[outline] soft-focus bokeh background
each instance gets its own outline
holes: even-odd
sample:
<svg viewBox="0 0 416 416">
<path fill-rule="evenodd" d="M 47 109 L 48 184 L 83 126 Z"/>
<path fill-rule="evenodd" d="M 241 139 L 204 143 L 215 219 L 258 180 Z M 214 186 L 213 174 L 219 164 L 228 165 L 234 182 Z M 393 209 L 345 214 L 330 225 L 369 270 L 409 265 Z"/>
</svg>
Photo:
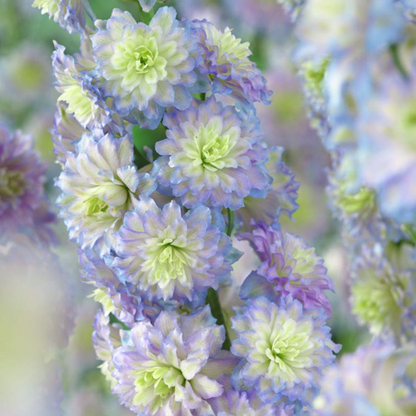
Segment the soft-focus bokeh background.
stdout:
<svg viewBox="0 0 416 416">
<path fill-rule="evenodd" d="M 275 0 L 170 0 L 168 5 L 175 5 L 183 18 L 207 18 L 220 27 L 232 27 L 238 36 L 250 41 L 254 60 L 263 71 L 274 94 L 271 105 L 258 109 L 267 143 L 285 147 L 285 162 L 292 168 L 301 184 L 299 200 L 300 209 L 294 216 L 295 222 L 287 221 L 283 226 L 289 231 L 302 236 L 325 260 L 336 287 L 336 294 L 332 296 L 334 312 L 332 324 L 335 341 L 343 344 L 343 353 L 353 351 L 364 336 L 354 322 L 348 311 L 348 288 L 346 282 L 348 270 L 338 225 L 332 218 L 328 208 L 325 194 L 326 178 L 325 172 L 329 163 L 329 157 L 315 133 L 310 129 L 303 104 L 302 91 L 294 68 L 289 61 L 293 42 L 290 21 Z M 13 271 L 0 270 L 1 291 L 0 298 L 0 357 L 9 357 L 11 352 L 20 358 L 14 363 L 8 359 L 9 372 L 0 370 L 0 388 L 11 381 L 3 375 L 14 373 L 19 383 L 26 382 L 29 393 L 33 385 L 32 375 L 36 373 L 36 368 L 23 372 L 21 358 L 50 335 L 43 332 L 45 316 L 51 316 L 64 322 L 68 315 L 75 316 L 75 328 L 67 348 L 58 357 L 62 369 L 53 369 L 49 385 L 53 395 L 58 377 L 54 372 L 62 372 L 65 413 L 71 416 L 123 415 L 132 413 L 119 407 L 115 398 L 110 396 L 107 384 L 100 372 L 91 343 L 92 323 L 97 305 L 88 296 L 93 290 L 80 282 L 75 247 L 68 241 L 66 231 L 60 223 L 57 231 L 61 242 L 56 250 L 65 273 L 66 288 L 43 285 L 41 290 L 26 292 L 16 281 L 3 284 Z M 52 21 L 31 7 L 32 0 L 0 0 L 0 123 L 33 135 L 43 160 L 48 163 L 47 193 L 53 201 L 56 197 L 53 181 L 60 169 L 54 160 L 49 131 L 52 125 L 57 95 L 54 89 L 50 60 L 54 39 L 66 46 L 69 54 L 80 48 L 77 36 L 71 36 Z M 114 7 L 128 9 L 138 18 L 137 5 L 119 0 L 89 0 L 98 18 L 107 19 Z M 75 292 L 75 306 L 69 311 L 63 307 L 57 292 L 69 290 Z M 245 259 L 236 266 L 235 275 L 238 280 L 244 279 L 251 269 L 250 259 Z M 38 306 L 29 313 L 26 307 L 29 302 Z M 13 343 L 27 349 L 23 351 L 14 349 Z M 29 272 L 24 271 L 22 277 L 26 277 Z"/>
</svg>

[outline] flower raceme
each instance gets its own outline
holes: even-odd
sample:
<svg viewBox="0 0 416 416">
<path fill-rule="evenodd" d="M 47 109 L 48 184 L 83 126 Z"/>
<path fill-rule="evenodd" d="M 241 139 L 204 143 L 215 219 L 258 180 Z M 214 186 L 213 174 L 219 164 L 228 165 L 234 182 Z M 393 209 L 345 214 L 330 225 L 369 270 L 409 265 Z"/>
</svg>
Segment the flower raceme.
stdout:
<svg viewBox="0 0 416 416">
<path fill-rule="evenodd" d="M 63 170 L 56 183 L 62 192 L 57 202 L 71 239 L 77 243 L 83 280 L 94 287 L 93 298 L 102 305 L 94 324 L 93 341 L 102 371 L 123 406 L 142 416 L 300 416 L 318 391 L 317 379 L 323 369 L 333 361 L 334 346 L 325 323 L 331 307 L 323 291 L 333 288 L 322 261 L 301 239 L 280 230 L 278 221 L 283 214 L 290 216 L 296 211 L 298 184 L 289 168 L 282 160 L 283 148 L 267 148 L 254 107 L 256 103 L 267 104 L 271 94 L 260 71 L 250 59 L 250 45 L 235 37 L 230 29 L 220 30 L 207 21 L 179 21 L 172 7 L 158 7 L 149 24 L 136 21 L 130 13 L 115 8 L 107 21 L 93 19 L 96 29 L 81 29 L 81 53 L 70 57 L 58 43 L 52 59 L 60 95 L 53 131 L 55 151 Z M 218 290 L 235 286 L 231 280 L 232 265 L 241 254 L 233 246 L 232 233 L 238 229 L 240 238 L 250 241 L 262 264 L 245 281 L 240 292 L 240 304 L 233 319 L 222 309 Z M 34 5 L 69 24 L 78 0 L 36 1 Z M 135 2 L 147 12 L 157 3 L 153 0 Z M 154 148 L 146 140 L 150 136 L 157 139 Z M 81 8 L 90 14 L 87 1 Z"/>
</svg>

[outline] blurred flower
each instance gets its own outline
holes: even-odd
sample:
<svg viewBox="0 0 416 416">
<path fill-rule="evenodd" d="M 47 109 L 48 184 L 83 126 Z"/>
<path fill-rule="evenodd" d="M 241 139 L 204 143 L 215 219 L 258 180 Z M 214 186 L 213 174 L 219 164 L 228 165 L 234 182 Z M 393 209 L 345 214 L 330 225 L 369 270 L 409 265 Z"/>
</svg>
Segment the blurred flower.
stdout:
<svg viewBox="0 0 416 416">
<path fill-rule="evenodd" d="M 367 104 L 358 127 L 362 142 L 358 153 L 360 176 L 363 185 L 376 190 L 379 207 L 382 214 L 401 224 L 414 222 L 416 218 L 416 194 L 411 185 L 416 177 L 416 117 L 414 93 L 416 86 L 415 82 L 402 80 L 398 74 L 389 74 L 384 76 L 380 88 L 380 92 L 372 97 Z"/>
<path fill-rule="evenodd" d="M 183 110 L 189 106 L 192 98 L 190 90 L 197 80 L 195 72 L 197 41 L 176 19 L 176 11 L 172 8 L 164 7 L 159 9 L 148 26 L 141 23 L 137 23 L 129 13 L 114 9 L 111 17 L 107 22 L 97 21 L 98 32 L 92 36 L 93 53 L 98 65 L 98 70 L 105 80 L 103 87 L 108 96 L 114 97 L 114 104 L 120 115 L 126 116 L 133 110 L 134 116 L 139 118 L 143 127 L 155 128 L 159 123 L 165 108 L 171 106 Z"/>
<path fill-rule="evenodd" d="M 371 54 L 378 53 L 400 39 L 404 22 L 403 17 L 393 0 L 308 0 L 302 10 L 302 16 L 298 23 L 297 34 L 300 42 L 298 53 L 305 57 L 321 57 L 332 56 L 337 57 L 347 52 L 355 54 Z"/>
<path fill-rule="evenodd" d="M 11 133 L 4 127 L 0 125 L 0 225 L 1 235 L 8 231 L 14 231 L 20 226 L 29 226 L 33 225 L 33 219 L 34 211 L 40 207 L 44 193 L 44 189 L 46 166 L 39 160 L 39 156 L 33 149 L 33 141 L 31 137 L 23 134 L 21 132 Z"/>
<path fill-rule="evenodd" d="M 351 296 L 352 312 L 357 315 L 359 322 L 368 325 L 372 334 L 382 336 L 393 334 L 399 339 L 414 337 L 414 329 L 416 325 L 416 312 L 413 305 L 413 300 L 415 295 L 414 278 L 414 270 L 396 270 L 383 255 L 377 248 L 370 250 L 364 246 L 354 265 L 351 286 Z M 406 315 L 408 319 L 413 316 L 410 328 L 406 328 L 410 323 L 405 319 Z"/>
<path fill-rule="evenodd" d="M 127 213 L 124 219 L 124 223 L 116 237 L 115 249 L 118 256 L 111 265 L 117 272 L 121 280 L 125 280 L 138 286 L 145 294 L 147 298 L 168 300 L 172 299 L 194 301 L 197 297 L 197 293 L 210 287 L 217 289 L 220 282 L 226 278 L 231 271 L 231 243 L 228 237 L 217 228 L 211 225 L 213 219 L 211 212 L 208 207 L 200 207 L 189 211 L 183 216 L 180 205 L 173 201 L 166 205 L 161 210 L 152 199 L 141 199 L 137 203 L 134 211 Z"/>
<path fill-rule="evenodd" d="M 128 137 L 116 138 L 106 135 L 96 141 L 90 134 L 85 134 L 77 145 L 77 154 L 67 154 L 67 159 L 64 170 L 57 181 L 57 186 L 63 191 L 57 202 L 62 209 L 60 214 L 68 228 L 70 238 L 78 242 L 82 248 L 93 247 L 96 242 L 110 237 L 109 230 L 116 230 L 121 226 L 124 213 L 134 207 L 134 202 L 139 195 L 152 193 L 155 187 L 153 179 L 146 173 L 138 173 L 136 168 L 133 164 L 133 147 Z"/>
<path fill-rule="evenodd" d="M 66 348 L 73 326 L 75 311 L 73 300 L 73 292 L 69 282 L 69 277 L 60 266 L 55 256 L 46 249 L 33 242 L 26 236 L 16 234 L 8 239 L 7 243 L 0 246 L 0 331 L 2 335 L 0 346 L 0 354 L 2 358 L 2 369 L 0 373 L 0 413 L 6 415 L 61 415 L 60 407 L 63 397 L 60 372 L 58 363 L 52 359 L 60 348 Z"/>
<path fill-rule="evenodd" d="M 266 296 L 273 300 L 283 298 L 289 295 L 301 302 L 305 308 L 318 307 L 323 307 L 329 316 L 331 312 L 331 305 L 323 291 L 333 289 L 333 283 L 327 275 L 327 270 L 324 266 L 324 261 L 315 255 L 315 250 L 307 245 L 302 239 L 274 228 L 263 223 L 254 224 L 254 230 L 250 233 L 241 233 L 236 237 L 249 241 L 262 262 L 255 272 L 251 273 L 242 285 L 240 296 L 244 299 L 260 296 Z"/>
<path fill-rule="evenodd" d="M 243 359 L 233 374 L 235 385 L 247 388 L 254 386 L 259 396 L 264 403 L 274 403 L 284 397 L 292 403 L 298 401 L 304 405 L 308 404 L 318 392 L 320 377 L 324 368 L 333 362 L 334 358 L 333 352 L 338 352 L 340 348 L 333 343 L 330 338 L 330 328 L 324 325 L 327 317 L 321 308 L 303 309 L 302 304 L 296 300 L 282 298 L 278 304 L 273 303 L 263 297 L 248 300 L 247 306 L 236 308 L 237 316 L 232 319 L 232 325 L 238 336 L 237 340 L 233 341 L 231 349 L 233 354 Z"/>
<path fill-rule="evenodd" d="M 396 350 L 393 344 L 374 341 L 371 345 L 359 348 L 355 353 L 343 356 L 338 366 L 333 366 L 326 371 L 322 382 L 321 395 L 315 400 L 312 416 L 378 416 L 391 415 L 410 416 L 414 414 L 415 406 L 414 402 L 415 396 L 413 392 L 407 388 L 403 376 L 405 368 L 410 365 L 415 356 L 415 347 L 411 345 Z"/>
<path fill-rule="evenodd" d="M 193 207 L 203 204 L 215 207 L 228 207 L 235 210 L 243 206 L 245 197 L 251 194 L 267 190 L 270 181 L 264 167 L 267 156 L 267 148 L 261 140 L 257 119 L 250 117 L 245 118 L 231 106 L 224 106 L 213 97 L 204 102 L 193 101 L 193 106 L 184 112 L 170 112 L 165 117 L 164 122 L 168 129 L 166 139 L 156 144 L 156 151 L 164 157 L 157 160 L 158 179 L 164 187 L 172 186 L 173 194 L 181 198 L 185 206 Z"/>
<path fill-rule="evenodd" d="M 228 352 L 220 350 L 225 338 L 223 327 L 215 325 L 215 320 L 211 315 L 209 306 L 187 315 L 178 317 L 167 312 L 162 312 L 153 325 L 147 321 L 138 322 L 127 335 L 128 339 L 125 345 L 116 349 L 113 356 L 114 370 L 113 375 L 117 381 L 113 391 L 120 396 L 120 402 L 136 413 L 163 416 L 170 414 L 176 416 L 195 413 L 204 414 L 213 414 L 208 400 L 222 395 L 224 388 L 218 378 L 231 373 L 238 361 Z"/>
<path fill-rule="evenodd" d="M 34 105 L 38 107 L 43 103 L 47 103 L 54 98 L 52 93 L 52 76 L 49 59 L 50 54 L 48 50 L 40 45 L 25 42 L 17 46 L 8 54 L 0 58 L 0 85 L 1 101 L 6 100 L 4 111 L 10 111 L 10 103 L 15 108 L 22 109 L 27 111 L 27 107 Z"/>
</svg>

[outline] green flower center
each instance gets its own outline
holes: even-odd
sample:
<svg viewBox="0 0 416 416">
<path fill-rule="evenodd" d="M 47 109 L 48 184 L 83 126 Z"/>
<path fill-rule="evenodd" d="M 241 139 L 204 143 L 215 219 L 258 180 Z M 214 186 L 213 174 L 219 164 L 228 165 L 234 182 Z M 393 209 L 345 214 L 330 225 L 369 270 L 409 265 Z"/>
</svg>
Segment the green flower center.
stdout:
<svg viewBox="0 0 416 416">
<path fill-rule="evenodd" d="M 85 202 L 86 207 L 85 210 L 87 216 L 97 216 L 103 213 L 106 213 L 109 207 L 108 204 L 96 196 L 91 196 L 93 197 L 88 198 Z"/>
<path fill-rule="evenodd" d="M 22 173 L 18 171 L 11 171 L 4 168 L 0 168 L 0 196 L 5 198 L 9 198 L 13 196 L 17 196 L 22 194 L 25 184 Z"/>
<path fill-rule="evenodd" d="M 185 384 L 185 379 L 180 370 L 164 363 L 154 361 L 153 366 L 146 368 L 141 368 L 135 372 L 135 386 L 136 394 L 134 398 L 134 405 L 145 406 L 152 402 L 153 402 L 153 409 L 156 409 L 160 407 L 164 404 L 165 399 L 169 398 L 174 392 L 175 386 Z"/>
<path fill-rule="evenodd" d="M 150 49 L 143 45 L 138 47 L 133 53 L 133 58 L 135 70 L 139 73 L 144 73 L 148 71 L 153 65 L 156 57 L 155 57 Z"/>
<path fill-rule="evenodd" d="M 288 372 L 288 367 L 304 367 L 309 363 L 310 359 L 305 353 L 309 352 L 313 348 L 313 344 L 310 340 L 309 332 L 309 328 L 298 328 L 296 322 L 290 319 L 284 323 L 281 331 L 270 340 L 269 348 L 266 351 L 266 356 L 279 367 L 286 372 Z"/>
<path fill-rule="evenodd" d="M 224 167 L 224 159 L 228 156 L 234 145 L 231 141 L 229 135 L 220 135 L 213 129 L 204 126 L 195 134 L 194 139 L 195 147 L 191 149 L 187 152 L 189 157 L 195 160 L 196 163 L 211 171 L 215 171 Z"/>
</svg>

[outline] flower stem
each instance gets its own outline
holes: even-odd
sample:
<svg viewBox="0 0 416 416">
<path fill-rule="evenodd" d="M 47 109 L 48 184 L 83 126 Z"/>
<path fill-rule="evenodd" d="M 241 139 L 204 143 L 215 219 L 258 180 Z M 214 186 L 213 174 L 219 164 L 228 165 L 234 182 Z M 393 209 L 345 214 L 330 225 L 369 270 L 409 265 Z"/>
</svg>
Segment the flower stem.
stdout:
<svg viewBox="0 0 416 416">
<path fill-rule="evenodd" d="M 398 44 L 391 44 L 389 48 L 390 54 L 393 62 L 397 69 L 405 80 L 409 80 L 409 76 L 400 58 L 398 47 Z"/>
<path fill-rule="evenodd" d="M 97 20 L 97 18 L 93 10 L 92 9 L 90 4 L 88 0 L 82 0 L 82 4 L 86 13 L 93 23 Z"/>
<path fill-rule="evenodd" d="M 221 305 L 219 299 L 218 292 L 211 288 L 210 288 L 207 295 L 206 303 L 210 306 L 212 315 L 217 321 L 217 325 L 223 325 L 225 330 L 225 340 L 222 347 L 223 350 L 230 350 L 231 346 L 231 341 L 225 323 L 224 315 L 222 311 Z"/>
<path fill-rule="evenodd" d="M 232 231 L 233 231 L 234 223 L 234 212 L 228 208 L 227 210 L 228 218 L 228 222 L 226 230 L 226 234 L 231 237 Z"/>
</svg>

